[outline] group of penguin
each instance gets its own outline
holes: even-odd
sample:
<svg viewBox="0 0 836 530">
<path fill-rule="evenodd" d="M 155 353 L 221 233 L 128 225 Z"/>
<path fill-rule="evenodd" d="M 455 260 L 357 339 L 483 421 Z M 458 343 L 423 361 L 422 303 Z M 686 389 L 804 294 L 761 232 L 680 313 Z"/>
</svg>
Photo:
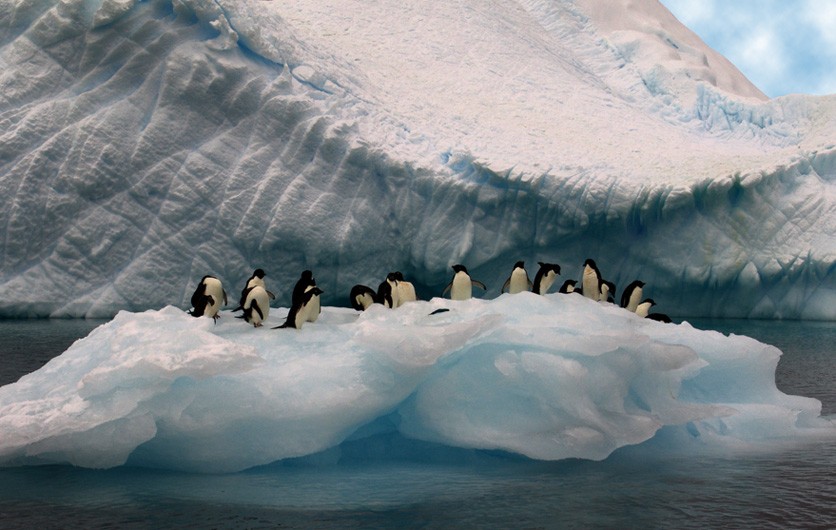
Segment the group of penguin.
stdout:
<svg viewBox="0 0 836 530">
<path fill-rule="evenodd" d="M 399 271 L 389 273 L 376 291 L 365 285 L 355 285 L 351 290 L 349 296 L 352 307 L 362 312 L 374 304 L 381 304 L 388 308 L 396 308 L 418 298 L 413 284 L 405 280 L 403 274 Z M 294 286 L 290 309 L 284 323 L 272 329 L 287 328 L 301 329 L 304 323 L 316 321 L 321 311 L 320 296 L 324 292 L 317 287 L 311 270 L 304 270 Z M 243 311 L 240 317 L 255 327 L 261 327 L 269 314 L 271 299 L 275 299 L 275 295 L 265 288 L 265 271 L 259 268 L 255 270 L 242 291 L 238 306 L 232 312 Z M 559 264 L 538 262 L 539 268 L 532 283 L 522 261 L 518 260 L 500 292 L 516 293 L 528 291 L 543 295 L 548 293 L 561 271 Z M 566 280 L 559 289 L 559 293 L 577 293 L 595 301 L 615 303 L 615 284 L 603 279 L 594 259 L 587 259 L 583 266 L 581 286 L 574 280 Z M 208 275 L 202 278 L 191 298 L 192 309 L 188 313 L 195 317 L 208 316 L 218 320 L 221 306 L 227 304 L 227 296 L 219 279 Z M 649 312 L 656 303 L 652 298 L 643 298 L 644 281 L 635 280 L 624 289 L 620 301 L 621 307 L 642 317 L 663 322 L 670 323 L 671 319 L 666 314 Z M 482 282 L 472 279 L 464 265 L 458 264 L 451 266 L 455 274 L 442 293 L 443 297 L 449 292 L 451 300 L 466 300 L 471 298 L 474 287 L 488 290 Z"/>
<path fill-rule="evenodd" d="M 316 321 L 321 311 L 320 298 L 323 291 L 317 287 L 312 272 L 305 269 L 293 289 L 291 308 L 283 324 L 272 329 L 287 328 L 301 329 L 304 323 Z M 263 269 L 257 268 L 248 280 L 241 294 L 238 305 L 232 312 L 243 311 L 240 317 L 255 327 L 261 327 L 269 315 L 270 307 L 270 300 L 276 298 L 274 294 L 266 289 L 264 278 L 266 274 Z M 192 309 L 188 313 L 195 317 L 206 316 L 211 317 L 217 321 L 220 308 L 228 303 L 227 295 L 219 279 L 208 275 L 202 278 L 191 298 Z"/>
</svg>

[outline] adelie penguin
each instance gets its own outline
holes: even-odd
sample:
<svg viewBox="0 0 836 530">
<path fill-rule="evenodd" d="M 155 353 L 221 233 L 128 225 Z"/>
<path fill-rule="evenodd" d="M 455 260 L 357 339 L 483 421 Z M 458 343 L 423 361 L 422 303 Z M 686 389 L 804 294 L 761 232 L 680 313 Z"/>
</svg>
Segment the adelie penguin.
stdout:
<svg viewBox="0 0 836 530">
<path fill-rule="evenodd" d="M 324 292 L 317 287 L 312 287 L 304 293 L 298 301 L 293 304 L 289 311 L 285 323 L 272 329 L 290 328 L 301 329 L 305 322 L 309 321 L 310 313 L 313 300 L 318 298 Z"/>
<path fill-rule="evenodd" d="M 538 263 L 540 267 L 535 276 L 532 286 L 532 290 L 534 293 L 543 295 L 548 293 L 549 290 L 556 280 L 561 271 L 560 267 L 558 264 L 539 262 Z"/>
<path fill-rule="evenodd" d="M 369 308 L 373 304 L 377 302 L 377 293 L 369 287 L 361 284 L 356 284 L 351 290 L 349 295 L 352 307 L 356 310 L 363 311 Z"/>
<path fill-rule="evenodd" d="M 244 297 L 245 299 L 242 305 L 243 313 L 242 318 L 247 322 L 253 324 L 254 327 L 261 327 L 269 315 L 270 305 L 269 307 L 270 294 L 262 285 L 255 285 L 246 291 Z"/>
<path fill-rule="evenodd" d="M 205 316 L 212 317 L 216 322 L 219 317 L 218 312 L 222 306 L 221 300 L 225 306 L 227 303 L 227 296 L 223 288 L 220 280 L 215 277 L 210 275 L 205 275 L 201 280 L 191 298 L 192 309 L 189 314 L 196 317 Z"/>
<path fill-rule="evenodd" d="M 596 301 L 600 299 L 601 275 L 594 260 L 588 258 L 584 263 L 582 278 L 582 294 L 586 297 Z"/>
<path fill-rule="evenodd" d="M 291 307 L 304 298 L 306 293 L 316 287 L 316 283 L 311 270 L 306 270 L 301 273 L 300 278 L 295 285 L 292 295 Z M 319 296 L 315 296 L 309 304 L 309 310 L 307 319 L 310 323 L 316 321 L 321 311 Z"/>
<path fill-rule="evenodd" d="M 628 311 L 635 312 L 642 298 L 643 290 L 645 283 L 639 280 L 635 280 L 628 285 L 624 290 L 622 294 L 620 303 L 621 307 L 627 309 Z"/>
<path fill-rule="evenodd" d="M 244 288 L 241 293 L 239 304 L 233 311 L 234 312 L 244 309 L 244 307 L 247 295 L 252 288 L 258 286 L 263 287 L 270 299 L 275 299 L 275 295 L 267 289 L 264 280 L 266 274 L 262 268 L 256 268 L 252 275 L 247 281 Z"/>
<path fill-rule="evenodd" d="M 449 291 L 451 300 L 466 300 L 472 298 L 472 287 L 475 286 L 487 291 L 486 286 L 481 282 L 472 279 L 464 265 L 459 264 L 451 266 L 454 271 L 454 275 L 451 281 L 443 291 L 442 297 Z"/>
<path fill-rule="evenodd" d="M 563 283 L 558 292 L 563 294 L 576 293 L 575 288 L 577 281 L 569 279 Z"/>
<path fill-rule="evenodd" d="M 532 286 L 532 283 L 529 278 L 523 261 L 517 261 L 509 277 L 505 282 L 501 290 L 501 294 L 507 290 L 510 294 L 514 294 L 530 290 Z"/>
</svg>

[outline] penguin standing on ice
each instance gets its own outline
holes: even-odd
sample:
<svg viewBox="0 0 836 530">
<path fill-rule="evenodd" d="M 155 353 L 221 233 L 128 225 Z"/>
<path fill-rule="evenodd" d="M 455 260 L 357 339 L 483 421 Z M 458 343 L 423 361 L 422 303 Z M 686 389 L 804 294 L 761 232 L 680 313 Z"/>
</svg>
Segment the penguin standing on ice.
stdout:
<svg viewBox="0 0 836 530">
<path fill-rule="evenodd" d="M 464 265 L 459 264 L 451 266 L 455 273 L 451 281 L 443 291 L 442 297 L 449 291 L 451 300 L 469 300 L 472 296 L 472 287 L 477 286 L 486 291 L 486 287 L 482 282 L 472 279 Z"/>
<path fill-rule="evenodd" d="M 311 270 L 304 270 L 301 274 L 299 279 L 295 285 L 292 294 L 291 307 L 301 301 L 309 291 L 316 287 L 316 282 Z M 308 302 L 309 306 L 309 310 L 307 320 L 311 322 L 316 321 L 321 311 L 320 300 L 318 294 Z"/>
<path fill-rule="evenodd" d="M 373 304 L 377 302 L 377 293 L 369 287 L 361 284 L 356 284 L 351 290 L 349 295 L 352 307 L 356 310 L 363 311 L 369 308 Z"/>
<path fill-rule="evenodd" d="M 301 329 L 305 322 L 309 321 L 310 306 L 312 299 L 317 298 L 324 292 L 315 286 L 305 292 L 297 302 L 293 304 L 289 311 L 285 323 L 272 329 L 290 328 Z"/>
<path fill-rule="evenodd" d="M 411 282 L 405 281 L 404 276 L 399 270 L 393 273 L 396 282 L 398 294 L 397 299 L 397 307 L 399 307 L 410 301 L 417 301 L 417 295 L 414 287 Z"/>
<path fill-rule="evenodd" d="M 532 290 L 534 293 L 543 295 L 548 293 L 549 290 L 556 280 L 561 270 L 559 265 L 550 263 L 538 262 L 540 266 L 533 282 L 532 286 Z"/>
<path fill-rule="evenodd" d="M 243 314 L 242 318 L 247 322 L 253 324 L 254 327 L 261 327 L 269 315 L 270 305 L 269 307 L 270 293 L 262 285 L 255 285 L 246 291 L 244 303 L 242 304 Z"/>
<path fill-rule="evenodd" d="M 219 317 L 218 312 L 222 306 L 228 303 L 226 293 L 223 288 L 220 280 L 215 277 L 210 275 L 205 275 L 201 280 L 191 298 L 192 309 L 189 314 L 196 317 L 205 316 L 212 317 L 216 322 Z"/>
<path fill-rule="evenodd" d="M 256 268 L 252 275 L 247 281 L 244 288 L 242 291 L 238 306 L 232 311 L 235 312 L 244 309 L 244 306 L 248 292 L 254 287 L 259 286 L 265 289 L 269 299 L 275 299 L 275 295 L 267 289 L 264 280 L 266 274 L 262 268 Z"/>
<path fill-rule="evenodd" d="M 532 283 L 529 278 L 523 261 L 517 261 L 509 277 L 505 282 L 501 290 L 501 294 L 507 290 L 511 294 L 515 294 L 521 292 L 530 290 L 532 286 Z"/>
<path fill-rule="evenodd" d="M 582 276 L 582 294 L 586 297 L 596 301 L 600 299 L 601 275 L 595 261 L 591 259 L 587 259 L 584 263 L 584 266 Z"/>
<path fill-rule="evenodd" d="M 639 280 L 635 280 L 628 285 L 624 290 L 622 294 L 620 303 L 621 307 L 627 309 L 628 311 L 635 312 L 638 305 L 642 299 L 643 289 L 645 283 Z"/>
<path fill-rule="evenodd" d="M 563 283 L 558 292 L 564 294 L 575 293 L 576 280 L 568 279 Z"/>
</svg>

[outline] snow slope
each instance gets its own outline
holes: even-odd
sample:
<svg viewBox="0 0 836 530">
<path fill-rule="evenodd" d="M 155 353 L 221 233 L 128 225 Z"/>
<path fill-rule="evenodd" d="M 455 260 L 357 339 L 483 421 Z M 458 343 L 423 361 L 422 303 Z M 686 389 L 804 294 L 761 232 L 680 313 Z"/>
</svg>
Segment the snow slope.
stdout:
<svg viewBox="0 0 836 530">
<path fill-rule="evenodd" d="M 734 68 L 673 18 L 657 1 L 544 1 L 378 2 L 153 0 L 0 0 L 0 186 L 6 199 L 0 207 L 0 316 L 110 316 L 121 310 L 187 304 L 193 288 L 204 274 L 216 274 L 234 294 L 256 266 L 266 269 L 270 285 L 285 305 L 300 270 L 313 269 L 327 303 L 344 303 L 354 283 L 377 284 L 389 270 L 402 270 L 426 297 L 439 293 L 449 279 L 451 263 L 463 263 L 496 294 L 515 261 L 561 263 L 564 277 L 577 277 L 584 258 L 595 258 L 605 276 L 621 286 L 641 277 L 663 310 L 671 314 L 836 319 L 836 206 L 836 97 L 790 97 L 768 100 Z"/>
<path fill-rule="evenodd" d="M 359 451 L 371 458 L 407 453 L 426 461 L 445 448 L 497 450 L 540 460 L 579 458 L 602 460 L 620 447 L 643 444 L 651 455 L 669 451 L 693 459 L 706 452 L 773 451 L 815 440 L 836 439 L 836 424 L 822 416 L 819 400 L 783 394 L 775 386 L 775 370 L 781 352 L 752 339 L 693 329 L 689 324 L 662 324 L 578 295 L 521 293 L 488 300 L 412 302 L 394 311 L 378 306 L 358 315 L 353 309 L 325 307 L 321 318 L 299 330 L 254 328 L 224 312 L 216 325 L 210 318 L 193 318 L 175 307 L 140 313 L 122 312 L 37 371 L 0 390 L 0 466 L 66 464 L 97 468 L 131 465 L 205 472 L 229 472 L 299 456 L 336 462 L 344 449 Z M 282 322 L 284 310 L 269 316 L 268 327 Z M 441 307 L 450 311 L 430 315 Z"/>
</svg>

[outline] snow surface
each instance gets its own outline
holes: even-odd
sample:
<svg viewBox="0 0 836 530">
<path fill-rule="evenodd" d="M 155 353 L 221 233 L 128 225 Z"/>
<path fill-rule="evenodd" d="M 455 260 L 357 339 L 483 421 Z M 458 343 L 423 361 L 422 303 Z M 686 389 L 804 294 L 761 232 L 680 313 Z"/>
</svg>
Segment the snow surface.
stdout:
<svg viewBox="0 0 836 530">
<path fill-rule="evenodd" d="M 576 278 L 586 257 L 595 259 L 606 278 L 620 286 L 641 278 L 663 312 L 679 315 L 836 319 L 836 97 L 792 96 L 770 100 L 654 0 L 465 0 L 458 2 L 199 0 L 0 0 L 0 260 L 0 316 L 112 316 L 118 311 L 186 305 L 197 281 L 207 273 L 221 278 L 229 292 L 237 292 L 256 267 L 263 267 L 280 302 L 288 303 L 290 290 L 302 269 L 313 269 L 326 303 L 345 305 L 353 284 L 377 285 L 389 271 L 402 270 L 425 298 L 439 294 L 450 278 L 450 264 L 462 263 L 497 294 L 515 261 L 560 263 L 564 278 Z"/>
<path fill-rule="evenodd" d="M 689 456 L 700 452 L 769 450 L 836 434 L 836 424 L 821 415 L 820 401 L 781 393 L 773 381 L 780 351 L 749 338 L 697 330 L 686 324 L 662 324 L 578 295 L 521 293 L 490 300 L 451 301 L 438 298 L 410 303 L 393 310 L 378 306 L 359 314 L 352 309 L 325 307 L 319 319 L 300 330 L 254 328 L 224 312 L 216 325 L 210 317 L 194 318 L 173 307 L 139 313 L 122 312 L 36 372 L 0 389 L 0 464 L 8 466 L 59 463 L 98 468 L 125 464 L 207 472 L 229 472 L 293 457 L 324 454 L 333 462 L 344 443 L 365 444 L 370 457 L 396 449 L 381 443 L 381 438 L 403 445 L 418 440 L 449 447 L 504 451 L 546 461 L 569 458 L 604 459 L 617 448 L 653 440 L 653 451 L 680 451 Z M 272 311 L 265 326 L 280 324 L 285 312 Z"/>
</svg>

